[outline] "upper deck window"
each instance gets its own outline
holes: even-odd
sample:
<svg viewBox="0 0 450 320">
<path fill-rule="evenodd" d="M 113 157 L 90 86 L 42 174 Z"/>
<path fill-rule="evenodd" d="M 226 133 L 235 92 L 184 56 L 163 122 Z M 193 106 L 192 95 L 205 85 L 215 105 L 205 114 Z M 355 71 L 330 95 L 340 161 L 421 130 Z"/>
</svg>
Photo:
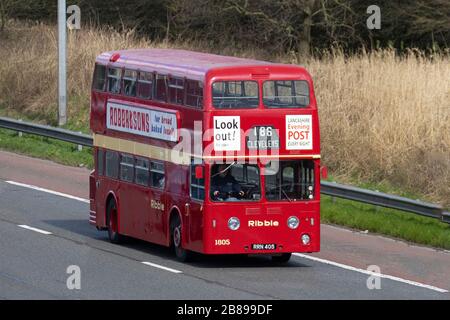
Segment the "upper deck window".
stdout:
<svg viewBox="0 0 450 320">
<path fill-rule="evenodd" d="M 213 83 L 213 105 L 215 108 L 224 109 L 251 108 L 255 108 L 258 107 L 259 101 L 258 85 L 256 81 L 221 81 Z"/>
<path fill-rule="evenodd" d="M 119 68 L 109 68 L 108 71 L 108 92 L 115 93 L 120 93 L 121 85 L 121 69 Z"/>
<path fill-rule="evenodd" d="M 169 88 L 169 97 L 170 103 L 181 104 L 183 104 L 184 100 L 184 79 L 180 78 L 170 77 L 168 86 Z"/>
<path fill-rule="evenodd" d="M 132 96 L 132 97 L 136 96 L 136 87 L 137 75 L 137 71 L 131 70 L 126 70 L 125 69 L 123 78 L 124 94 L 127 96 Z"/>
<path fill-rule="evenodd" d="M 105 91 L 106 79 L 106 66 L 98 64 L 95 65 L 92 87 L 94 90 Z"/>
<path fill-rule="evenodd" d="M 203 83 L 199 81 L 190 80 L 186 80 L 186 105 L 194 107 L 201 109 L 203 106 Z"/>
<path fill-rule="evenodd" d="M 309 89 L 308 82 L 303 80 L 286 81 L 282 80 L 278 80 L 276 81 L 265 81 L 263 85 L 263 102 L 266 107 L 271 108 L 300 108 L 308 106 L 310 101 L 309 96 Z"/>
<path fill-rule="evenodd" d="M 155 99 L 166 102 L 167 100 L 167 77 L 168 76 L 164 75 L 157 74 L 156 77 L 155 81 L 156 83 L 155 95 Z"/>
<path fill-rule="evenodd" d="M 139 98 L 150 99 L 152 98 L 153 84 L 153 73 L 149 72 L 140 72 L 139 77 L 138 84 L 137 95 Z"/>
</svg>

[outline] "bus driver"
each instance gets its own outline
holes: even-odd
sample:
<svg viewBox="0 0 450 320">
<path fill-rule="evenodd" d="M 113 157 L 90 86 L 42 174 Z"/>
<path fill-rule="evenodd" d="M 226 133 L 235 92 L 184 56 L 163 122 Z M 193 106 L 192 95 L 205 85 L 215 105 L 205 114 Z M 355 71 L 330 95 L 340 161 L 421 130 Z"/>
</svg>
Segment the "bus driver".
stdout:
<svg viewBox="0 0 450 320">
<path fill-rule="evenodd" d="M 213 199 L 217 200 L 221 200 L 225 199 L 230 201 L 237 200 L 236 195 L 243 197 L 245 193 L 242 189 L 241 186 L 231 173 L 231 170 L 229 170 L 234 163 L 230 165 L 224 164 L 218 165 L 218 170 L 216 174 L 214 174 L 211 180 L 211 187 Z"/>
</svg>

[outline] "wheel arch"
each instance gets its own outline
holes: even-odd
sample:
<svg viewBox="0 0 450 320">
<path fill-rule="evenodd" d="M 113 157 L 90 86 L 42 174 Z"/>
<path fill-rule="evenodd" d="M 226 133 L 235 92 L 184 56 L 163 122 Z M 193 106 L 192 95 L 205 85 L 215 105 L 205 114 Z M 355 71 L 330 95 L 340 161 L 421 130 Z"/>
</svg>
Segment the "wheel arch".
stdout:
<svg viewBox="0 0 450 320">
<path fill-rule="evenodd" d="M 183 232 L 184 234 L 185 230 L 184 225 L 182 217 L 181 212 L 178 206 L 174 205 L 170 208 L 167 223 L 168 229 L 167 236 L 167 240 L 170 247 L 172 244 L 172 234 L 171 226 L 172 222 L 175 217 L 178 217 L 181 222 L 181 224 Z"/>
<path fill-rule="evenodd" d="M 118 198 L 114 192 L 113 191 L 109 191 L 107 195 L 105 203 L 104 218 L 105 223 L 107 226 L 107 215 L 108 205 L 110 201 L 114 201 L 116 203 L 117 209 L 116 207 L 117 213 L 117 227 L 118 233 L 120 230 L 120 207 L 119 203 Z"/>
</svg>

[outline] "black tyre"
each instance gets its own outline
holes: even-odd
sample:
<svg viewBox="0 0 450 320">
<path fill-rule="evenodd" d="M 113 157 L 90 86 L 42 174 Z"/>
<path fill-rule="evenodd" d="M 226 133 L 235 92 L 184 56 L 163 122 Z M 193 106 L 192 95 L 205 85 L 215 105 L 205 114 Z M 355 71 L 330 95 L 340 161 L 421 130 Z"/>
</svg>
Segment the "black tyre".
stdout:
<svg viewBox="0 0 450 320">
<path fill-rule="evenodd" d="M 175 215 L 171 222 L 171 239 L 174 249 L 176 258 L 181 262 L 186 262 L 190 260 L 191 256 L 191 252 L 190 252 L 182 247 L 182 225 L 180 219 L 178 215 Z"/>
<path fill-rule="evenodd" d="M 287 263 L 290 259 L 292 254 L 290 253 L 284 253 L 278 256 L 272 256 L 272 261 L 279 263 Z"/>
<path fill-rule="evenodd" d="M 109 240 L 113 243 L 121 243 L 123 239 L 123 238 L 118 232 L 118 225 L 117 220 L 118 222 L 117 206 L 115 200 L 111 199 L 108 203 L 107 208 L 107 225 Z"/>
</svg>

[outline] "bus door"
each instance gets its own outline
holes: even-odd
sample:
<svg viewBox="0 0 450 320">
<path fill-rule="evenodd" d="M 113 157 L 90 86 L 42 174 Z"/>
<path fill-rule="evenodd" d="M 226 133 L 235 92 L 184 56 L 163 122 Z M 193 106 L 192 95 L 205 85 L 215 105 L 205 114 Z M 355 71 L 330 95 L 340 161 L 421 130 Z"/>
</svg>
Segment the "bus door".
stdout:
<svg viewBox="0 0 450 320">
<path fill-rule="evenodd" d="M 119 229 L 122 234 L 129 235 L 135 235 L 136 237 L 140 237 L 142 232 L 139 222 L 139 204 L 136 199 L 140 199 L 141 195 L 136 193 L 136 187 L 133 182 L 135 162 L 133 154 L 120 154 L 119 178 L 121 182 L 118 189 L 119 207 L 120 216 L 119 214 Z"/>
<path fill-rule="evenodd" d="M 164 162 L 158 161 L 150 160 L 149 167 L 149 174 L 150 172 L 149 183 L 150 186 L 149 191 L 149 200 L 150 200 L 148 220 L 149 224 L 151 224 L 152 232 L 151 238 L 154 242 L 162 244 L 165 238 L 164 224 L 165 210 L 166 210 L 165 205 L 164 193 L 166 177 L 165 176 L 165 169 Z"/>
</svg>

